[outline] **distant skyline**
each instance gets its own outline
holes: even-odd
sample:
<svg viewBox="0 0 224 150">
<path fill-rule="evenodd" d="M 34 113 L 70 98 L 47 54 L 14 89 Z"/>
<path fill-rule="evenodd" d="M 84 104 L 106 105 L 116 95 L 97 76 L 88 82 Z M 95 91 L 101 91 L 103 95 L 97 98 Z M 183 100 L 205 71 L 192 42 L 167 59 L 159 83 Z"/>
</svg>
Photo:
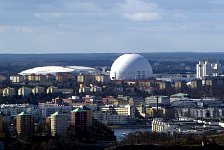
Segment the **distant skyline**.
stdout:
<svg viewBox="0 0 224 150">
<path fill-rule="evenodd" d="M 97 53 L 129 53 L 133 52 L 137 53 L 158 52 L 224 52 L 224 0 L 0 0 L 0 53 Z"/>
</svg>

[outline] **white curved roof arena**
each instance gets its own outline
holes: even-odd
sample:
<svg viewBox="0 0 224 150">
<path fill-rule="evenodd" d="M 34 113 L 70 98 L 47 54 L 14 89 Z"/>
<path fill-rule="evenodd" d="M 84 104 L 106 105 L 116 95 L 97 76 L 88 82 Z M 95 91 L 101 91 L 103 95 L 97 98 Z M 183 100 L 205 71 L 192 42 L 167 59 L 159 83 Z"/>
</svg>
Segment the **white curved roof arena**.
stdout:
<svg viewBox="0 0 224 150">
<path fill-rule="evenodd" d="M 124 54 L 117 58 L 112 65 L 110 73 L 110 76 L 111 80 L 139 80 L 148 79 L 153 76 L 152 75 L 153 73 L 152 68 L 149 62 L 142 56 L 138 54 L 133 54 Z"/>
<path fill-rule="evenodd" d="M 81 66 L 65 66 L 67 67 L 59 66 L 45 66 L 41 67 L 37 67 L 23 71 L 18 74 L 22 75 L 39 74 L 44 75 L 49 74 L 56 75 L 58 73 L 78 73 L 76 74 L 81 73 L 95 73 L 98 71 L 94 68 Z"/>
</svg>

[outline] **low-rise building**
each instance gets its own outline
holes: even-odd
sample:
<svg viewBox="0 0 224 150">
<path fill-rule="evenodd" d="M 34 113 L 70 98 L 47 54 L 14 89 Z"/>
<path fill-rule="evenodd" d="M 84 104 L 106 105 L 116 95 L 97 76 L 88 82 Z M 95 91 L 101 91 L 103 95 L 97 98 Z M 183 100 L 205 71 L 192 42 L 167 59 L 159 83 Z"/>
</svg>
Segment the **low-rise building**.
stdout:
<svg viewBox="0 0 224 150">
<path fill-rule="evenodd" d="M 63 114 L 67 114 L 69 116 L 72 109 L 72 106 L 51 106 L 47 105 L 49 106 L 40 106 L 41 111 L 42 113 L 42 117 L 46 118 L 47 117 L 48 117 L 52 114 L 59 111 L 59 112 Z"/>
<path fill-rule="evenodd" d="M 169 105 L 170 104 L 170 100 L 168 96 L 149 96 L 151 97 L 146 97 L 145 99 L 145 103 L 151 106 L 156 106 L 157 104 L 157 99 L 158 101 L 158 105 Z"/>
<path fill-rule="evenodd" d="M 73 89 L 70 89 L 65 88 L 61 89 L 58 89 L 58 93 L 59 92 L 63 94 L 73 94 Z"/>
<path fill-rule="evenodd" d="M 172 102 L 182 100 L 186 100 L 190 98 L 191 97 L 187 94 L 183 93 L 176 93 L 178 94 L 171 95 L 170 98 L 170 102 Z"/>
<path fill-rule="evenodd" d="M 101 112 L 107 112 L 111 114 L 124 115 L 132 117 L 135 117 L 135 107 L 132 105 L 117 106 L 111 105 L 106 105 L 104 106 L 100 106 L 99 108 Z"/>
<path fill-rule="evenodd" d="M 19 113 L 24 112 L 34 115 L 35 115 L 36 109 L 38 109 L 35 105 L 29 104 L 1 104 L 0 107 L 0 112 L 4 113 L 6 115 L 12 116 L 14 117 L 18 115 Z"/>
</svg>

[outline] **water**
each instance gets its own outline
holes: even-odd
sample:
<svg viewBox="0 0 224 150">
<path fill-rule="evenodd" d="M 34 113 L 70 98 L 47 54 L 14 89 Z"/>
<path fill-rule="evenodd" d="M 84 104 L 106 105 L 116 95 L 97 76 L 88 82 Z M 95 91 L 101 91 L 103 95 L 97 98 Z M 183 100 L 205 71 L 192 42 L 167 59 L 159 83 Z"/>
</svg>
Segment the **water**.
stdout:
<svg viewBox="0 0 224 150">
<path fill-rule="evenodd" d="M 117 142 L 119 142 L 123 140 L 129 133 L 133 133 L 138 131 L 143 132 L 151 132 L 151 127 L 145 128 L 147 127 L 143 128 L 137 128 L 133 129 L 129 128 L 121 129 L 123 128 L 116 128 L 112 129 L 114 132 L 114 134 L 116 137 Z"/>
</svg>

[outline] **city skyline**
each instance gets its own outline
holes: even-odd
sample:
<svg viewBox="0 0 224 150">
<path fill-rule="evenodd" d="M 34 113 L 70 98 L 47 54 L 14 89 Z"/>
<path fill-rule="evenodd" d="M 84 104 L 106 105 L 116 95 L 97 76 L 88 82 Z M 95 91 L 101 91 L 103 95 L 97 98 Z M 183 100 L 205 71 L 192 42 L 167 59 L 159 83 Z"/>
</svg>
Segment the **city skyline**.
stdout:
<svg viewBox="0 0 224 150">
<path fill-rule="evenodd" d="M 223 0 L 187 0 L 183 1 L 173 0 L 122 0 L 118 1 L 114 0 L 107 1 L 99 0 L 88 0 L 84 1 L 80 0 L 40 0 L 36 1 L 24 0 L 2 0 L 0 3 L 1 12 L 0 17 L 0 53 L 108 53 L 115 52 L 128 53 L 133 52 L 137 53 L 146 52 L 210 52 L 212 51 L 221 52 L 224 45 L 223 37 L 224 28 L 223 24 L 224 4 Z"/>
</svg>

